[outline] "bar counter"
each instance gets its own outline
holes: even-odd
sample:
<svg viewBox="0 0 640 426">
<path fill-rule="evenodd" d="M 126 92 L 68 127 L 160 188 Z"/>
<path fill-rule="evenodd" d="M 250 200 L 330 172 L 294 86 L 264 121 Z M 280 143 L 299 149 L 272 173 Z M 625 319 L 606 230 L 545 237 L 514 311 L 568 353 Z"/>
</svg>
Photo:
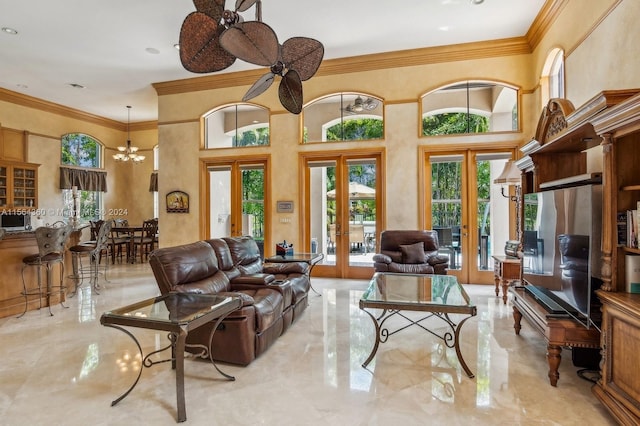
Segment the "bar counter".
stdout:
<svg viewBox="0 0 640 426">
<path fill-rule="evenodd" d="M 25 299 L 23 295 L 22 272 L 23 263 L 22 259 L 26 256 L 38 253 L 38 248 L 35 236 L 35 231 L 21 231 L 7 232 L 0 241 L 0 318 L 21 314 L 24 310 Z M 71 233 L 67 247 L 77 244 L 81 240 L 82 231 L 89 224 L 78 224 Z M 72 272 L 71 255 L 65 254 L 65 283 L 68 288 L 73 288 L 74 283 L 67 277 Z M 33 287 L 37 282 L 37 269 L 29 266 L 25 271 L 25 281 Z M 30 295 L 27 307 L 27 311 L 37 309 L 40 305 L 37 297 Z M 51 295 L 50 304 L 54 306 L 60 303 L 59 293 Z M 52 270 L 55 285 L 59 276 L 59 265 L 55 265 Z M 42 277 L 43 285 L 46 285 L 46 272 L 43 266 Z M 42 297 L 42 304 L 43 308 L 47 306 L 46 297 Z"/>
</svg>

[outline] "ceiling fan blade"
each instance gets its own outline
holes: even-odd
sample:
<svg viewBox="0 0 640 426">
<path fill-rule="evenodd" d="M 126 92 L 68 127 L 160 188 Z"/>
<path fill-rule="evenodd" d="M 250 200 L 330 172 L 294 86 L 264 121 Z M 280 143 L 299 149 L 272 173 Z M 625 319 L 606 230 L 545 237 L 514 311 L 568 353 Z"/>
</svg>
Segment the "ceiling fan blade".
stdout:
<svg viewBox="0 0 640 426">
<path fill-rule="evenodd" d="M 303 97 L 302 88 L 302 81 L 296 71 L 290 69 L 282 78 L 278 91 L 281 104 L 290 112 L 294 114 L 299 114 L 302 110 Z"/>
<path fill-rule="evenodd" d="M 258 81 L 255 82 L 252 86 L 246 93 L 242 99 L 242 101 L 247 101 L 253 98 L 258 96 L 267 90 L 272 84 L 276 76 L 270 72 L 261 77 Z"/>
<path fill-rule="evenodd" d="M 378 102 L 376 99 L 369 97 L 364 103 L 364 105 L 365 109 L 369 110 L 373 110 L 378 107 Z"/>
<path fill-rule="evenodd" d="M 217 22 L 221 20 L 224 9 L 225 0 L 192 0 L 195 6 L 197 11 L 204 13 L 212 18 Z"/>
<path fill-rule="evenodd" d="M 305 81 L 311 78 L 317 71 L 322 61 L 324 53 L 324 46 L 317 40 L 305 37 L 293 37 L 284 42 L 282 48 L 282 57 L 283 61 L 289 69 L 296 70 L 299 75 L 301 80 Z"/>
<path fill-rule="evenodd" d="M 235 6 L 235 10 L 239 12 L 243 12 L 247 10 L 253 6 L 257 1 L 258 0 L 236 0 Z"/>
<path fill-rule="evenodd" d="M 270 66 L 278 60 L 279 47 L 277 36 L 272 28 L 262 22 L 256 21 L 250 21 L 237 24 L 227 29 L 220 37 L 220 45 L 233 56 L 250 63 L 263 66 Z"/>
<path fill-rule="evenodd" d="M 180 46 L 180 59 L 184 68 L 192 72 L 199 73 L 208 73 L 222 70 L 233 64 L 235 57 L 231 55 L 220 46 L 219 39 L 225 28 L 206 14 L 199 12 L 192 12 L 185 19 L 182 25 L 179 42 Z"/>
</svg>

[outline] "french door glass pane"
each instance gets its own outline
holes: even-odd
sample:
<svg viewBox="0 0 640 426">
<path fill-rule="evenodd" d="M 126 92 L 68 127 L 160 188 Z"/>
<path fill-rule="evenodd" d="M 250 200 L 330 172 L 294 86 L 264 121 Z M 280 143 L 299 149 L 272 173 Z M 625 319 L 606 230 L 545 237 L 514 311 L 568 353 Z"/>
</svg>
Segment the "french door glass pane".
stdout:
<svg viewBox="0 0 640 426">
<path fill-rule="evenodd" d="M 209 204 L 210 214 L 210 234 L 211 238 L 219 238 L 231 236 L 231 166 L 225 166 L 221 167 L 209 168 L 210 192 L 210 200 L 217 200 Z"/>
<path fill-rule="evenodd" d="M 311 230 L 311 251 L 325 254 L 322 263 L 325 265 L 336 265 L 336 212 L 335 185 L 336 161 L 318 161 L 309 163 L 310 175 L 310 208 Z"/>
<path fill-rule="evenodd" d="M 431 161 L 431 184 L 432 228 L 438 232 L 439 247 L 441 253 L 449 256 L 449 269 L 461 269 L 462 238 L 460 239 L 462 207 L 462 156 L 432 156 Z"/>
<path fill-rule="evenodd" d="M 244 166 L 241 171 L 242 179 L 242 235 L 249 235 L 253 237 L 260 246 L 264 239 L 264 169 L 262 165 Z"/>
<path fill-rule="evenodd" d="M 347 160 L 348 168 L 349 222 L 349 266 L 373 266 L 373 256 L 375 249 L 376 221 L 376 164 L 374 160 L 367 159 Z"/>
</svg>

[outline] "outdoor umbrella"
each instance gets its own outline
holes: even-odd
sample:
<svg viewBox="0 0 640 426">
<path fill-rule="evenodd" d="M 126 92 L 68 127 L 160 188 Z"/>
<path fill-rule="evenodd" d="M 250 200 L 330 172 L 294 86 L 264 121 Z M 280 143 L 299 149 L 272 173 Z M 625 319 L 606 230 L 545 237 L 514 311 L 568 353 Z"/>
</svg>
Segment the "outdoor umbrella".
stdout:
<svg viewBox="0 0 640 426">
<path fill-rule="evenodd" d="M 350 199 L 354 200 L 375 199 L 375 189 L 359 183 L 355 182 L 350 182 L 348 191 Z M 336 191 L 334 189 L 327 192 L 327 197 L 334 200 Z"/>
</svg>

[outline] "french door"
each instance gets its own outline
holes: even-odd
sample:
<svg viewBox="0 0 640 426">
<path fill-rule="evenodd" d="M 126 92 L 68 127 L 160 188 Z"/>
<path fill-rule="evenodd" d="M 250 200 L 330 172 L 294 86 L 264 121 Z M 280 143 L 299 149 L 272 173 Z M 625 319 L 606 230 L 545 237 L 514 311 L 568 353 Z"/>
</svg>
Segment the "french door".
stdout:
<svg viewBox="0 0 640 426">
<path fill-rule="evenodd" d="M 206 178 L 204 183 L 207 196 L 206 211 L 204 215 L 206 234 L 206 238 L 218 238 L 232 236 L 250 235 L 256 240 L 261 249 L 267 237 L 265 223 L 269 223 L 269 212 L 265 210 L 268 162 L 266 158 L 241 158 L 243 159 L 211 160 L 205 160 Z"/>
<path fill-rule="evenodd" d="M 373 272 L 373 256 L 376 250 L 376 243 L 383 221 L 381 193 L 382 184 L 381 165 L 382 154 L 378 152 L 365 153 L 361 151 L 357 153 L 348 152 L 337 154 L 303 156 L 305 171 L 304 197 L 305 201 L 304 218 L 303 222 L 306 227 L 304 234 L 308 237 L 310 249 L 324 254 L 324 260 L 314 268 L 314 274 L 321 276 L 347 278 L 370 278 Z"/>
<path fill-rule="evenodd" d="M 456 275 L 460 283 L 492 284 L 494 280 L 492 254 L 504 254 L 504 245 L 515 229 L 515 205 L 508 196 L 502 196 L 501 188 L 493 184 L 493 180 L 501 173 L 507 160 L 512 156 L 512 151 L 470 150 L 444 152 L 424 152 L 424 217 L 425 229 L 437 230 L 441 253 L 449 256 L 449 274 Z"/>
</svg>

